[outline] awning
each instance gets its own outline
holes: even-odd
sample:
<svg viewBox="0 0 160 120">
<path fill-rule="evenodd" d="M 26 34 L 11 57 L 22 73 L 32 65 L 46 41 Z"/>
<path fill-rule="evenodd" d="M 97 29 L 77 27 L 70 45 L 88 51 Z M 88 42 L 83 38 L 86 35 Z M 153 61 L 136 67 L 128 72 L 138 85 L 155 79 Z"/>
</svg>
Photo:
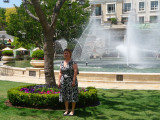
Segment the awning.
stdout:
<svg viewBox="0 0 160 120">
<path fill-rule="evenodd" d="M 27 51 L 27 49 L 21 47 L 17 49 L 15 50 L 17 51 Z"/>
<path fill-rule="evenodd" d="M 14 50 L 8 47 L 5 48 L 1 50 L 4 50 L 2 51 L 7 50 Z"/>
<path fill-rule="evenodd" d="M 32 51 L 40 50 L 38 46 L 36 49 L 35 47 Z"/>
</svg>

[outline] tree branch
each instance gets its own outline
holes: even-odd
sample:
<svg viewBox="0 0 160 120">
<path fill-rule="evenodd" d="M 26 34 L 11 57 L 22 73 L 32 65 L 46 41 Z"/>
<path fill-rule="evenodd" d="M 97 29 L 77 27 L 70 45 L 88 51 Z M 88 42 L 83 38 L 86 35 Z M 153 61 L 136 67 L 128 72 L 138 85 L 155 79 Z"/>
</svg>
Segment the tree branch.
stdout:
<svg viewBox="0 0 160 120">
<path fill-rule="evenodd" d="M 40 4 L 40 0 L 31 0 L 32 3 L 34 7 L 36 13 L 43 28 L 46 33 L 50 31 L 50 27 L 48 23 L 45 15 L 42 9 L 41 8 Z"/>
<path fill-rule="evenodd" d="M 55 26 L 57 18 L 58 18 L 58 14 L 59 14 L 61 8 L 66 0 L 58 0 L 56 3 L 55 7 L 54 7 L 52 16 L 51 27 L 53 28 Z"/>
<path fill-rule="evenodd" d="M 25 9 L 29 16 L 38 21 L 39 22 L 40 22 L 39 18 L 33 15 L 30 11 L 27 6 L 28 1 L 26 0 L 21 0 L 23 1 L 23 5 Z"/>
</svg>

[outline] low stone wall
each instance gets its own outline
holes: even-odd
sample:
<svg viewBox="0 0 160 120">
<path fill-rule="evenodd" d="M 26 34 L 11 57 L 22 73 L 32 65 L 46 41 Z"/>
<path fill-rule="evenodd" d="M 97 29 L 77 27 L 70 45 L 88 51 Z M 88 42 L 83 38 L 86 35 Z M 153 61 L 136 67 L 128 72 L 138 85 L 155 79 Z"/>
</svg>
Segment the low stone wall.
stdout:
<svg viewBox="0 0 160 120">
<path fill-rule="evenodd" d="M 78 81 L 89 82 L 131 82 L 148 83 L 160 83 L 160 73 L 124 73 L 100 72 L 84 72 L 80 71 L 80 74 L 77 76 L 78 80 Z M 44 69 L 42 68 L 31 68 L 33 67 L 25 68 L 20 68 L 7 66 L 3 65 L 5 66 L 0 66 L 0 74 L 2 75 L 19 76 L 23 76 L 41 78 L 45 78 L 44 71 Z M 58 77 L 59 71 L 57 70 L 54 71 L 55 75 L 55 78 L 58 79 Z"/>
<path fill-rule="evenodd" d="M 17 76 L 26 76 L 26 68 L 20 68 L 7 66 L 3 65 L 5 66 L 0 66 L 0 74 L 3 75 L 7 75 L 14 76 L 12 75 Z"/>
<path fill-rule="evenodd" d="M 79 76 L 78 74 L 78 79 L 79 81 L 83 80 L 81 81 L 94 82 L 135 82 L 150 83 L 154 82 L 155 84 L 155 82 L 160 83 L 160 73 L 119 73 L 113 72 L 115 73 L 107 72 L 80 72 Z"/>
</svg>

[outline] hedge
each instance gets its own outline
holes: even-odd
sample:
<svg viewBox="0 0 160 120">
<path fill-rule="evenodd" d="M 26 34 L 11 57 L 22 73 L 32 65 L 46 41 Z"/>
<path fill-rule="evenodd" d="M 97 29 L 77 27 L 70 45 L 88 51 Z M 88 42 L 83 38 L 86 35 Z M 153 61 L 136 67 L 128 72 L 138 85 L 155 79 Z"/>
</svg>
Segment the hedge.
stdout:
<svg viewBox="0 0 160 120">
<path fill-rule="evenodd" d="M 2 55 L 7 56 L 13 56 L 13 50 L 4 50 L 2 53 Z"/>
<path fill-rule="evenodd" d="M 37 59 L 44 58 L 44 51 L 42 50 L 37 50 L 32 53 L 32 58 Z"/>
<path fill-rule="evenodd" d="M 11 105 L 18 106 L 28 107 L 37 108 L 45 108 L 60 109 L 64 109 L 64 104 L 60 102 L 59 101 L 59 94 L 48 94 L 30 93 L 26 93 L 22 91 L 19 90 L 22 88 L 28 88 L 36 85 L 28 85 L 26 86 L 22 86 L 10 89 L 9 91 L 8 89 L 8 95 L 9 101 L 13 104 Z M 98 101 L 97 92 L 96 88 L 92 87 L 87 87 L 86 89 L 89 91 L 81 91 L 79 94 L 79 102 L 77 102 L 76 107 L 76 108 L 80 107 L 84 107 L 97 105 Z"/>
</svg>

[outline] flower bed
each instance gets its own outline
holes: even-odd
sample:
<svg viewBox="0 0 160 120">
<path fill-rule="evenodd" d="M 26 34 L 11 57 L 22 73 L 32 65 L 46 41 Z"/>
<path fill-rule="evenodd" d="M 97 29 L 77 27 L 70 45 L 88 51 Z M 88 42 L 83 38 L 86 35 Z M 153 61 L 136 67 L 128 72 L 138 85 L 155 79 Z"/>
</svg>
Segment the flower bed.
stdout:
<svg viewBox="0 0 160 120">
<path fill-rule="evenodd" d="M 28 86 L 24 86 L 13 88 L 8 91 L 8 95 L 9 101 L 13 104 L 11 105 L 18 106 L 32 107 L 39 108 L 45 108 L 60 109 L 64 109 L 64 104 L 60 102 L 59 101 L 59 90 L 58 88 L 54 86 L 44 85 L 30 85 Z M 96 88 L 92 87 L 89 87 L 85 88 L 79 88 L 79 103 L 78 101 L 76 107 L 83 107 L 96 105 L 98 101 L 97 92 Z"/>
</svg>

